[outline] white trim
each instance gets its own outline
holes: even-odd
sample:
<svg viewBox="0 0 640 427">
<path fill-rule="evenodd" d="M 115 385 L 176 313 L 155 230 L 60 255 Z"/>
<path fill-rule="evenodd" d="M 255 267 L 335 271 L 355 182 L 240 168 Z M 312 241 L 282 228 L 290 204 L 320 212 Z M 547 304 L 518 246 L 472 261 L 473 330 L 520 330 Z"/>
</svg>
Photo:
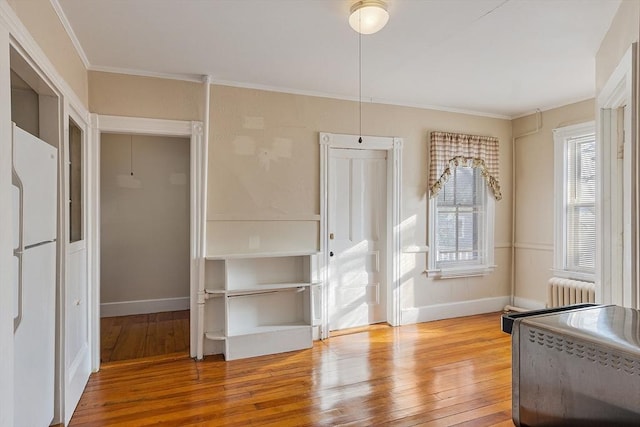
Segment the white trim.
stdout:
<svg viewBox="0 0 640 427">
<path fill-rule="evenodd" d="M 126 301 L 106 303 L 100 303 L 100 318 L 109 317 L 162 312 L 188 310 L 190 307 L 190 297 L 185 297 Z"/>
<path fill-rule="evenodd" d="M 198 255 L 192 260 L 191 281 L 191 310 L 190 321 L 191 335 L 190 340 L 191 346 L 190 353 L 191 357 L 197 357 L 199 361 L 203 356 L 204 340 L 203 333 L 205 318 L 205 272 L 207 209 L 208 192 L 207 188 L 208 164 L 208 152 L 210 128 L 211 84 L 211 76 L 204 76 L 202 80 L 204 95 L 204 123 L 200 126 L 201 142 L 197 148 L 197 153 L 191 157 L 191 168 L 198 168 L 200 179 L 191 189 L 192 199 L 197 200 L 196 206 L 197 212 L 192 223 L 191 232 L 195 234 L 198 240 L 194 241 L 193 252 Z"/>
<path fill-rule="evenodd" d="M 0 426 L 14 426 L 14 342 L 13 319 L 13 306 L 14 290 L 12 285 L 13 281 L 13 240 L 4 236 L 12 236 L 13 231 L 12 186 L 12 133 L 10 96 L 6 94 L 0 98 L 0 207 L 0 236 L 0 268 L 0 331 L 0 394 Z M 5 47 L 0 56 L 0 83 L 2 88 L 10 88 L 10 61 L 8 45 L 9 41 L 9 32 L 0 24 L 0 43 Z"/>
<path fill-rule="evenodd" d="M 514 246 L 515 249 L 524 250 L 551 251 L 555 250 L 554 249 L 554 245 L 552 244 L 538 243 L 516 243 Z"/>
<path fill-rule="evenodd" d="M 90 117 L 89 137 L 87 145 L 88 162 L 87 160 L 88 176 L 87 180 L 88 196 L 86 201 L 87 217 L 87 225 L 88 263 L 90 310 L 92 314 L 90 327 L 92 340 L 90 345 L 91 349 L 91 368 L 93 372 L 98 372 L 100 365 L 100 313 L 99 309 L 100 297 L 100 203 L 100 133 L 98 127 L 98 116 L 93 113 Z"/>
<path fill-rule="evenodd" d="M 65 328 L 64 347 L 61 351 L 61 360 L 64 374 L 59 377 L 63 380 L 63 399 L 61 403 L 63 423 L 68 424 L 79 401 L 92 369 L 91 345 L 92 341 L 92 317 L 99 314 L 92 311 L 90 277 L 91 259 L 89 251 L 90 246 L 89 223 L 89 161 L 90 135 L 87 115 L 77 110 L 78 109 L 65 98 L 61 115 L 63 122 L 64 136 L 61 151 L 65 166 L 70 162 L 69 120 L 73 120 L 82 131 L 82 168 L 81 172 L 82 190 L 82 239 L 76 242 L 70 243 L 69 228 L 69 220 L 70 216 L 69 203 L 64 203 L 63 209 L 65 214 L 62 226 L 64 238 L 61 247 L 66 248 L 64 292 L 65 297 L 68 301 L 67 293 L 72 285 L 69 279 L 70 254 L 81 252 L 83 256 L 84 268 L 80 269 L 85 273 L 80 283 L 85 287 L 86 299 L 75 301 L 76 307 L 85 310 L 87 325 L 79 330 L 86 330 L 86 335 L 79 350 L 74 354 L 69 354 Z M 70 179 L 68 166 L 63 168 L 64 185 L 61 191 L 64 195 L 63 200 L 66 202 L 69 198 L 69 185 Z M 68 325 L 67 301 L 60 304 L 60 322 L 64 325 Z"/>
<path fill-rule="evenodd" d="M 573 280 L 577 280 L 589 282 L 594 282 L 596 276 L 593 274 L 584 273 L 564 270 L 552 268 L 551 271 L 554 277 L 556 277 Z"/>
<path fill-rule="evenodd" d="M 546 303 L 535 300 L 519 297 L 516 296 L 514 299 L 514 305 L 518 307 L 524 308 L 530 310 L 537 310 L 546 308 Z"/>
<path fill-rule="evenodd" d="M 61 76 L 40 47 L 17 16 L 12 8 L 7 1 L 0 1 L 0 18 L 4 20 L 11 35 L 11 45 L 27 54 L 28 58 L 32 61 L 47 79 L 51 81 L 52 86 L 55 88 L 77 108 L 85 105 L 71 87 Z M 81 108 L 86 111 L 85 107 Z"/>
<path fill-rule="evenodd" d="M 441 106 L 427 104 L 413 103 L 409 103 L 396 100 L 368 97 L 361 99 L 355 96 L 342 95 L 338 94 L 319 91 L 301 90 L 285 87 L 257 84 L 243 82 L 224 80 L 217 80 L 213 79 L 212 83 L 217 85 L 234 87 L 291 94 L 334 99 L 375 104 L 391 105 L 447 112 L 499 119 L 511 120 L 509 116 L 505 115 Z"/>
<path fill-rule="evenodd" d="M 241 259 L 271 258 L 282 257 L 308 256 L 312 255 L 316 255 L 319 253 L 316 251 L 293 251 L 291 252 L 269 252 L 247 253 L 225 254 L 216 254 L 208 255 L 203 259 L 208 260 L 218 260 Z"/>
<path fill-rule="evenodd" d="M 61 76 L 15 14 L 12 8 L 5 2 L 0 2 L 0 17 L 5 23 L 10 33 L 8 51 L 16 52 L 15 63 L 11 65 L 17 70 L 32 74 L 40 94 L 47 95 L 40 100 L 56 104 L 57 114 L 46 119 L 50 126 L 55 126 L 56 132 L 49 135 L 49 142 L 58 148 L 60 153 L 64 153 L 65 145 L 64 121 L 67 117 L 67 110 L 73 110 L 79 118 L 88 117 L 88 113 L 82 101 Z M 76 250 L 80 245 L 68 246 L 66 239 L 66 230 L 67 214 L 63 198 L 67 181 L 66 168 L 64 168 L 64 155 L 59 155 L 59 164 L 61 168 L 58 179 L 60 188 L 58 214 L 59 219 L 57 227 L 60 238 L 58 252 L 57 290 L 56 315 L 57 322 L 56 335 L 56 378 L 54 402 L 54 423 L 63 422 L 71 416 L 66 409 L 67 396 L 74 391 L 65 382 L 71 372 L 66 362 L 65 296 L 67 291 L 66 270 L 68 250 Z M 77 123 L 87 122 L 85 118 Z"/>
<path fill-rule="evenodd" d="M 170 120 L 143 118 L 102 115 L 98 115 L 98 124 L 102 133 L 132 133 L 144 135 L 158 135 L 158 131 L 162 131 L 162 135 L 169 136 L 191 136 L 191 132 L 192 122 L 188 121 Z"/>
<path fill-rule="evenodd" d="M 428 277 L 439 279 L 447 279 L 482 276 L 493 273 L 495 271 L 496 265 L 479 265 L 475 266 L 468 265 L 470 266 L 461 266 L 444 269 L 430 269 L 424 270 Z"/>
<path fill-rule="evenodd" d="M 553 270 L 557 272 L 562 272 L 561 277 L 579 278 L 585 280 L 594 281 L 595 275 L 595 271 L 592 273 L 570 270 L 566 269 L 567 245 L 567 211 L 568 159 L 568 139 L 593 134 L 597 144 L 597 136 L 594 120 L 553 129 L 554 149 L 554 190 L 556 197 L 554 197 L 554 223 Z"/>
<path fill-rule="evenodd" d="M 274 221 L 316 222 L 320 222 L 321 216 L 317 214 L 285 214 L 239 213 L 227 214 L 212 213 L 208 215 L 208 221 L 244 222 L 245 221 L 249 222 L 254 221 L 264 222 L 267 221 Z"/>
<path fill-rule="evenodd" d="M 441 279 L 487 275 L 493 272 L 495 268 L 494 262 L 495 258 L 495 207 L 496 201 L 482 177 L 481 179 L 485 196 L 484 235 L 482 242 L 484 246 L 482 263 L 476 264 L 464 264 L 464 262 L 457 263 L 449 267 L 441 268 L 437 267 L 437 257 L 438 255 L 436 238 L 437 234 L 437 210 L 436 205 L 437 201 L 437 197 L 429 197 L 428 203 L 429 209 L 428 223 L 429 239 L 429 248 L 437 248 L 429 253 L 427 260 L 427 276 Z"/>
<path fill-rule="evenodd" d="M 328 213 L 329 151 L 333 148 L 363 149 L 370 150 L 387 150 L 387 258 L 388 262 L 387 285 L 387 322 L 393 326 L 399 325 L 401 318 L 401 288 L 400 284 L 401 272 L 400 260 L 402 251 L 401 242 L 401 230 L 400 223 L 401 219 L 402 163 L 402 139 L 391 137 L 362 136 L 362 142 L 358 143 L 358 135 L 334 134 L 321 132 L 319 135 L 320 151 L 320 253 L 319 262 L 320 278 L 323 284 L 322 293 L 322 321 L 320 333 L 321 340 L 329 337 L 329 287 L 330 281 L 328 268 L 329 264 L 329 239 L 327 225 Z"/>
<path fill-rule="evenodd" d="M 191 294 L 190 351 L 191 356 L 195 358 L 197 318 L 196 296 L 202 279 L 201 269 L 204 263 L 206 195 L 206 171 L 207 159 L 206 143 L 202 121 L 181 121 L 100 115 L 92 115 L 92 156 L 90 160 L 92 173 L 90 178 L 92 191 L 89 202 L 92 208 L 93 220 L 91 233 L 92 239 L 91 252 L 95 260 L 92 267 L 92 306 L 96 313 L 100 312 L 100 269 L 99 265 L 100 253 L 100 214 L 100 133 L 127 133 L 136 134 L 190 137 L 190 290 Z M 94 357 L 94 370 L 99 368 L 99 316 L 94 316 L 92 328 L 97 336 L 92 344 Z"/>
<path fill-rule="evenodd" d="M 611 75 L 598 96 L 596 109 L 597 127 L 596 155 L 598 159 L 597 178 L 600 184 L 597 188 L 596 199 L 597 224 L 596 229 L 596 301 L 602 303 L 612 303 L 637 308 L 639 304 L 640 290 L 636 288 L 638 245 L 637 234 L 637 170 L 636 151 L 637 135 L 636 131 L 637 113 L 636 99 L 637 59 L 637 43 L 633 43 L 629 48 Z M 620 131 L 617 126 L 620 119 L 617 109 L 626 105 L 624 112 L 624 137 L 620 154 L 617 142 Z"/>
<path fill-rule="evenodd" d="M 446 112 L 498 119 L 511 120 L 511 116 L 507 115 L 427 104 L 402 102 L 403 101 L 368 97 L 361 100 L 358 97 L 319 91 L 303 90 L 286 87 L 258 84 L 243 82 L 218 79 L 212 79 L 211 84 L 215 85 L 241 88 L 297 95 L 367 103 L 399 106 L 429 110 Z M 87 68 L 91 71 L 146 77 L 159 78 L 191 82 L 202 82 L 201 77 L 197 75 L 187 74 L 177 74 L 147 71 L 134 69 L 113 67 L 96 65 L 93 65 Z"/>
<path fill-rule="evenodd" d="M 130 75 L 144 77 L 158 78 L 165 79 L 198 83 L 202 83 L 202 76 L 194 74 L 169 73 L 149 71 L 128 68 L 97 65 L 92 65 L 87 69 L 91 71 L 109 73 L 113 74 Z"/>
<path fill-rule="evenodd" d="M 425 306 L 402 309 L 402 325 L 452 318 L 468 316 L 487 313 L 501 312 L 506 305 L 510 302 L 510 296 L 502 296 L 500 297 L 486 298 Z"/>
<path fill-rule="evenodd" d="M 90 63 L 84 51 L 78 38 L 77 37 L 62 8 L 58 1 L 59 0 L 49 0 L 58 17 L 71 41 L 75 48 L 77 53 L 82 61 L 85 68 L 88 69 L 90 68 Z"/>
<path fill-rule="evenodd" d="M 425 245 L 414 245 L 412 246 L 408 246 L 403 248 L 402 251 L 404 253 L 425 253 L 429 252 L 429 247 Z"/>
<path fill-rule="evenodd" d="M 587 101 L 593 99 L 594 95 L 592 94 L 586 97 L 582 96 L 565 100 L 560 103 L 548 105 L 543 107 L 537 108 L 535 110 L 520 114 L 515 115 L 510 117 L 510 120 L 515 120 L 521 118 L 548 111 L 564 107 L 568 105 L 582 102 Z"/>
</svg>

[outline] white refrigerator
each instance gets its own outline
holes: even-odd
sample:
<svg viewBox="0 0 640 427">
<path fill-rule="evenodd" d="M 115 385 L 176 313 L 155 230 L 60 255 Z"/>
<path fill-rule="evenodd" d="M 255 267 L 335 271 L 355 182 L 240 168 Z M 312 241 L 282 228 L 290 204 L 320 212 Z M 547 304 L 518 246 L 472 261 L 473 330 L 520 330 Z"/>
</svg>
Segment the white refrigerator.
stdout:
<svg viewBox="0 0 640 427">
<path fill-rule="evenodd" d="M 14 407 L 15 427 L 30 427 L 49 426 L 52 421 L 54 412 L 55 348 L 55 326 L 57 207 L 57 149 L 14 125 L 13 130 L 13 156 L 14 260 Z"/>
</svg>

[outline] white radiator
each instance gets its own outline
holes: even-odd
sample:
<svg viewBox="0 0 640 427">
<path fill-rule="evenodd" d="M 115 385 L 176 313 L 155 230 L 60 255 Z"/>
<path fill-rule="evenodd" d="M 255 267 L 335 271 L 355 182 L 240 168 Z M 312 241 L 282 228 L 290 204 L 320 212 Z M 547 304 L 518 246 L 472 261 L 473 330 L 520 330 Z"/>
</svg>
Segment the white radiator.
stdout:
<svg viewBox="0 0 640 427">
<path fill-rule="evenodd" d="M 595 283 L 552 277 L 548 283 L 548 291 L 547 306 L 551 308 L 581 303 L 595 303 Z"/>
</svg>

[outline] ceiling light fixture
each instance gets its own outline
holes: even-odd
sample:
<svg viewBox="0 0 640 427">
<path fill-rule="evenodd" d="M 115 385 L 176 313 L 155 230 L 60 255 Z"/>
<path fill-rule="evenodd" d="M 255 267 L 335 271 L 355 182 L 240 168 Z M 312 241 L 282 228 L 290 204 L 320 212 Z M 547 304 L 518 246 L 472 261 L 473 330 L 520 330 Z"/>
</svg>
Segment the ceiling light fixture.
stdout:
<svg viewBox="0 0 640 427">
<path fill-rule="evenodd" d="M 349 24 L 358 33 L 367 35 L 375 33 L 382 29 L 385 26 L 389 19 L 389 15 L 386 2 L 382 0 L 360 0 L 353 4 L 350 9 Z"/>
</svg>

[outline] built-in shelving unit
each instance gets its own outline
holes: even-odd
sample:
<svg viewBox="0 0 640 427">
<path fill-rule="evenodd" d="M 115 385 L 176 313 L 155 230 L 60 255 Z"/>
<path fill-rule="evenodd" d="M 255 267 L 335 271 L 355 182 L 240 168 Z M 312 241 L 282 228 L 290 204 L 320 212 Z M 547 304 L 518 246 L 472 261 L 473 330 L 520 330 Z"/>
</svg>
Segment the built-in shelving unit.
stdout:
<svg viewBox="0 0 640 427">
<path fill-rule="evenodd" d="M 312 328 L 319 313 L 314 313 L 313 297 L 320 285 L 317 279 L 317 253 L 289 253 L 235 254 L 205 257 L 204 288 L 199 299 L 203 315 L 199 316 L 198 335 L 203 341 L 202 354 L 198 354 L 198 358 L 208 354 L 223 354 L 226 360 L 231 360 L 309 348 L 312 346 Z"/>
</svg>

